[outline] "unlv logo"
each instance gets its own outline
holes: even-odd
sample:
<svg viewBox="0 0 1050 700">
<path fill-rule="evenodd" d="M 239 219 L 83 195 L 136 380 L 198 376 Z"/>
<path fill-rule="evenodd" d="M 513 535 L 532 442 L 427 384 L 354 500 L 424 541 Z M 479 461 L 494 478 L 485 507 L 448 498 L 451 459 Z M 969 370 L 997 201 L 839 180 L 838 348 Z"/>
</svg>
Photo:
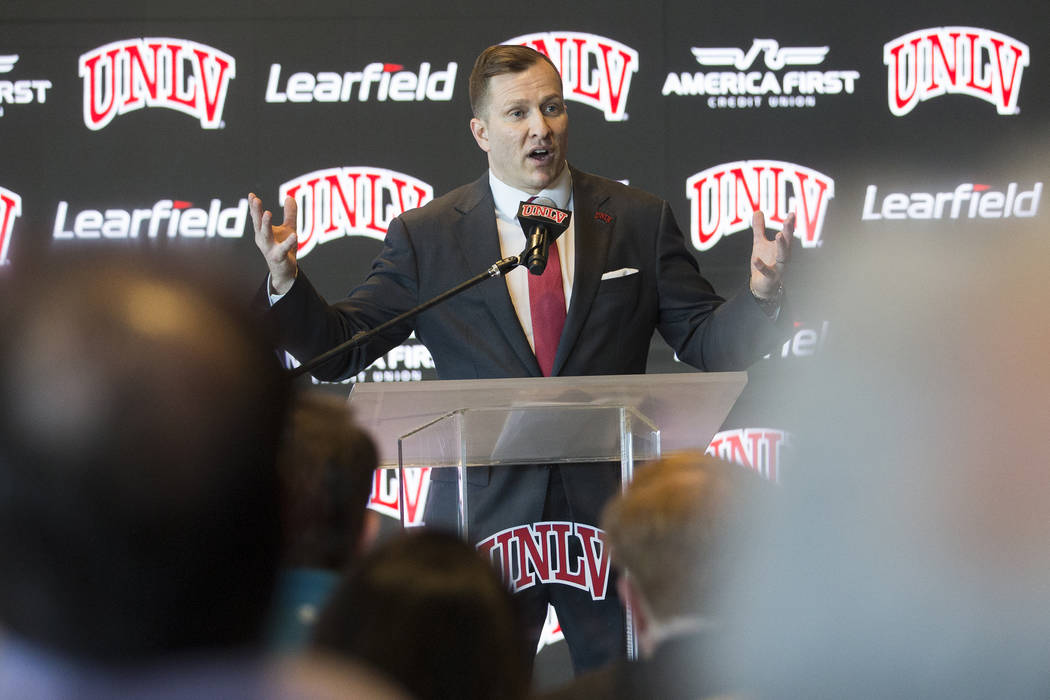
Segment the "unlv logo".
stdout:
<svg viewBox="0 0 1050 700">
<path fill-rule="evenodd" d="M 8 250 L 10 242 L 15 218 L 21 215 L 21 200 L 20 196 L 0 186 L 0 266 L 8 264 Z"/>
<path fill-rule="evenodd" d="M 781 449 L 788 440 L 788 434 L 780 430 L 765 428 L 744 428 L 718 432 L 712 439 L 706 450 L 706 454 L 750 468 L 771 481 L 779 483 L 780 477 Z"/>
<path fill-rule="evenodd" d="M 606 597 L 609 572 L 609 554 L 604 531 L 581 523 L 563 522 L 538 522 L 509 528 L 494 534 L 477 544 L 477 549 L 497 566 L 513 591 L 517 592 L 543 583 L 561 583 L 589 592 L 594 600 L 602 600 Z"/>
<path fill-rule="evenodd" d="M 297 230 L 299 237 L 297 257 L 305 257 L 316 245 L 326 243 L 341 237 L 359 235 L 383 240 L 390 221 L 405 211 L 421 206 L 433 199 L 433 191 L 430 185 L 414 177 L 390 170 L 363 166 L 325 169 L 302 175 L 281 185 L 279 191 L 279 202 L 290 196 L 297 200 L 298 210 Z"/>
<path fill-rule="evenodd" d="M 703 251 L 712 248 L 722 236 L 750 229 L 752 212 L 759 209 L 766 213 L 770 225 L 783 224 L 789 212 L 796 212 L 795 235 L 806 249 L 819 246 L 828 202 L 834 195 L 834 181 L 822 173 L 796 164 L 770 160 L 751 160 L 722 164 L 692 175 L 686 182 L 686 193 L 691 202 L 691 239 L 697 249 Z"/>
<path fill-rule="evenodd" d="M 188 114 L 200 120 L 202 128 L 213 129 L 221 127 L 221 119 L 230 79 L 235 76 L 235 60 L 229 55 L 211 47 L 187 40 L 168 38 L 147 38 L 124 40 L 107 44 L 82 55 L 79 60 L 79 75 L 83 78 L 84 90 L 83 114 L 85 125 L 91 130 L 100 130 L 109 124 L 115 116 L 146 107 L 164 107 Z"/>
<path fill-rule="evenodd" d="M 1006 35 L 983 29 L 968 27 L 940 27 L 914 31 L 885 44 L 883 60 L 888 69 L 888 100 L 890 111 L 896 116 L 905 116 L 920 102 L 949 93 L 969 95 L 993 104 L 1001 115 L 1016 114 L 1018 97 L 1023 70 L 1029 63 L 1030 52 L 1028 46 Z"/>
<path fill-rule="evenodd" d="M 607 121 L 621 121 L 627 118 L 625 110 L 632 76 L 638 69 L 638 55 L 636 51 L 616 41 L 588 33 L 568 32 L 546 32 L 524 35 L 508 40 L 503 44 L 521 44 L 535 49 L 549 57 L 562 76 L 565 99 L 579 102 L 601 110 Z"/>
</svg>

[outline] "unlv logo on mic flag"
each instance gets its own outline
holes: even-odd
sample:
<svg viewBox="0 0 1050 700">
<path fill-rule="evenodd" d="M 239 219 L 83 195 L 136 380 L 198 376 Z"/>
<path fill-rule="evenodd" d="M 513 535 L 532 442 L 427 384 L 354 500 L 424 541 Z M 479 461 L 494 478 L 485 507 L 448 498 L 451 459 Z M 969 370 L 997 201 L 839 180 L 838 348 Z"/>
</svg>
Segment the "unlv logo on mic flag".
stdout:
<svg viewBox="0 0 1050 700">
<path fill-rule="evenodd" d="M 298 206 L 297 230 L 299 237 L 297 257 L 305 257 L 316 245 L 326 243 L 341 237 L 358 235 L 383 240 L 391 220 L 405 211 L 422 206 L 433 199 L 433 189 L 429 184 L 412 176 L 390 170 L 365 166 L 348 166 L 315 171 L 297 177 L 280 185 L 278 201 L 283 202 L 287 196 L 294 198 Z"/>
<path fill-rule="evenodd" d="M 188 40 L 171 38 L 146 38 L 116 41 L 79 56 L 79 71 L 84 87 L 83 114 L 85 125 L 92 130 L 100 130 L 109 124 L 115 116 L 146 107 L 162 107 L 175 110 L 199 119 L 202 128 L 213 129 L 220 127 L 229 82 L 235 75 L 235 60 L 227 54 L 214 48 Z"/>
<path fill-rule="evenodd" d="M 957 26 L 921 29 L 899 37 L 885 44 L 883 60 L 888 69 L 888 101 L 890 112 L 896 116 L 904 116 L 913 110 L 918 103 L 949 93 L 969 95 L 995 105 L 999 115 L 1012 115 L 1018 112 L 1017 104 L 1024 66 L 1029 66 L 1030 54 L 1028 46 L 1007 35 L 979 28 Z"/>
<path fill-rule="evenodd" d="M 0 266 L 8 264 L 8 251 L 15 218 L 21 215 L 21 197 L 17 194 L 0 186 Z"/>
<path fill-rule="evenodd" d="M 632 76 L 638 69 L 638 54 L 634 49 L 614 40 L 588 33 L 557 31 L 524 35 L 502 42 L 504 44 L 518 44 L 531 47 L 550 58 L 562 77 L 565 99 L 582 103 L 603 111 L 606 121 L 621 121 L 627 119 L 626 106 Z"/>
<path fill-rule="evenodd" d="M 686 193 L 691 202 L 691 240 L 699 251 L 709 250 L 725 235 L 750 229 L 753 211 L 760 209 L 766 214 L 768 225 L 781 226 L 790 212 L 796 212 L 795 235 L 806 249 L 819 246 L 828 203 L 834 196 L 834 180 L 819 172 L 793 163 L 769 160 L 751 160 L 721 164 L 697 173 L 686 179 Z"/>
</svg>

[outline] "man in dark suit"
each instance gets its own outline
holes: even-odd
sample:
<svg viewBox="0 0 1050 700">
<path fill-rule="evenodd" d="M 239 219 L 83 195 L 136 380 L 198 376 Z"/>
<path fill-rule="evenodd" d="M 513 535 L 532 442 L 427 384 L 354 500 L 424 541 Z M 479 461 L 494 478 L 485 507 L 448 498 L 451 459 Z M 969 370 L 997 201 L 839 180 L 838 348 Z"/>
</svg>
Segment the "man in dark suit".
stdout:
<svg viewBox="0 0 1050 700">
<path fill-rule="evenodd" d="M 376 337 L 365 346 L 321 366 L 314 375 L 326 379 L 353 375 L 414 333 L 431 351 L 439 378 L 455 379 L 643 373 L 653 330 L 659 330 L 681 359 L 703 370 L 740 370 L 772 348 L 782 335 L 775 322 L 782 294 L 781 277 L 790 252 L 791 223 L 772 240 L 766 240 L 762 213 L 756 213 L 750 290 L 725 302 L 702 277 L 666 202 L 646 193 L 572 168 L 566 162 L 568 122 L 560 75 L 546 56 L 521 46 L 495 46 L 481 53 L 471 73 L 472 135 L 488 157 L 489 171 L 481 178 L 392 221 L 370 276 L 346 299 L 331 306 L 317 294 L 296 262 L 295 201 L 284 203 L 284 224 L 276 227 L 256 196 L 248 195 L 257 243 L 268 263 L 271 312 L 282 346 L 302 362 L 427 300 L 525 248 L 525 236 L 515 217 L 520 202 L 534 196 L 549 198 L 558 208 L 574 210 L 568 228 L 552 247 L 545 275 L 530 275 L 521 267 L 505 275 L 505 283 L 482 284 Z M 556 519 L 595 523 L 607 490 L 595 487 L 594 477 L 556 468 L 537 467 L 478 474 L 471 485 L 472 531 L 479 539 L 511 525 Z M 622 639 L 593 655 L 596 640 L 619 634 L 614 621 L 597 632 L 558 610 L 578 670 L 601 664 L 622 645 Z M 432 487 L 431 505 L 453 496 L 450 487 Z M 556 585 L 550 596 L 579 594 Z M 610 599 L 603 602 L 618 617 L 618 605 Z M 572 642 L 574 637 L 588 640 L 583 647 Z"/>
</svg>

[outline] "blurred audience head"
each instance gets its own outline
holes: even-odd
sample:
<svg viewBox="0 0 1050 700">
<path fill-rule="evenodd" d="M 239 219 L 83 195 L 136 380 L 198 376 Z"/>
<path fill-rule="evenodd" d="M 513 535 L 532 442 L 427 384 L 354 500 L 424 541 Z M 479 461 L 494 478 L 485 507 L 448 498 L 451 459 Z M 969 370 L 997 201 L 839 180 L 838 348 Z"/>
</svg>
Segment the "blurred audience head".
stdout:
<svg viewBox="0 0 1050 700">
<path fill-rule="evenodd" d="M 310 391 L 298 396 L 292 411 L 289 435 L 282 448 L 279 461 L 285 541 L 284 565 L 291 567 L 303 567 L 342 571 L 375 533 L 366 532 L 366 504 L 371 493 L 374 473 L 378 463 L 376 447 L 370 436 L 355 423 L 345 399 Z"/>
<path fill-rule="evenodd" d="M 625 493 L 611 500 L 601 516 L 614 565 L 624 574 L 618 580 L 621 600 L 631 603 L 642 656 L 651 656 L 663 635 L 675 627 L 693 629 L 713 622 L 719 613 L 712 605 L 719 576 L 733 555 L 725 546 L 740 511 L 752 512 L 756 502 L 771 486 L 750 470 L 700 453 L 682 453 L 636 469 L 635 478 Z"/>
<path fill-rule="evenodd" d="M 921 698 L 1046 697 L 1050 689 L 1050 511 L 1048 417 L 1050 325 L 1046 324 L 1045 222 L 959 220 L 917 223 L 904 232 L 842 231 L 851 241 L 812 284 L 832 332 L 821 364 L 783 376 L 783 386 L 769 397 L 791 423 L 795 458 L 775 510 L 763 514 L 761 536 L 738 543 L 748 553 L 728 592 L 734 640 L 722 664 L 759 698 L 840 697 L 863 698 Z M 1014 178 L 1024 171 L 1017 160 L 1008 166 Z"/>
<path fill-rule="evenodd" d="M 419 698 L 519 698 L 525 695 L 528 683 L 523 666 L 523 635 L 516 622 L 510 596 L 493 569 L 471 546 L 449 534 L 423 530 L 411 532 L 386 542 L 364 557 L 331 599 L 316 627 L 315 644 L 323 650 L 344 653 L 381 671 Z"/>
<path fill-rule="evenodd" d="M 82 660 L 107 664 L 134 664 L 170 653 L 247 646 L 256 640 L 266 611 L 279 558 L 280 540 L 276 456 L 290 390 L 273 353 L 245 313 L 194 268 L 128 256 L 99 255 L 51 261 L 47 268 L 10 276 L 2 312 L 0 343 L 0 570 L 0 625 L 13 638 Z"/>
</svg>

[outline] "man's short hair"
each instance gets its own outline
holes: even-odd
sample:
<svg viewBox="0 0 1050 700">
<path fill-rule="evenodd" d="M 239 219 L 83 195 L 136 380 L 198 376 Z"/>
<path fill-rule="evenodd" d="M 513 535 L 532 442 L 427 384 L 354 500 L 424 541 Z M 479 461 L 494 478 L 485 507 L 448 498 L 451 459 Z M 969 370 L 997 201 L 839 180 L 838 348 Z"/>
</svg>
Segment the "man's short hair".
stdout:
<svg viewBox="0 0 1050 700">
<path fill-rule="evenodd" d="M 469 79 L 469 95 L 471 107 L 474 116 L 480 118 L 487 105 L 489 79 L 495 76 L 510 73 L 519 73 L 527 70 L 537 63 L 546 62 L 558 76 L 558 70 L 548 56 L 529 47 L 518 45 L 495 45 L 487 48 L 477 57 Z"/>
<path fill-rule="evenodd" d="M 14 638 L 82 661 L 105 664 L 136 664 L 176 652 L 249 646 L 258 637 L 269 603 L 279 561 L 280 537 L 276 458 L 290 387 L 266 339 L 245 311 L 193 265 L 108 254 L 49 260 L 47 265 L 12 275 L 0 315 L 0 568 L 0 623 Z"/>
<path fill-rule="evenodd" d="M 606 533 L 613 562 L 633 578 L 656 617 L 662 620 L 681 615 L 706 615 L 720 567 L 727 559 L 725 550 L 737 509 L 765 490 L 761 478 L 744 468 L 700 453 L 683 453 L 639 468 L 626 492 L 609 502 L 602 514 L 602 526 Z"/>
</svg>

